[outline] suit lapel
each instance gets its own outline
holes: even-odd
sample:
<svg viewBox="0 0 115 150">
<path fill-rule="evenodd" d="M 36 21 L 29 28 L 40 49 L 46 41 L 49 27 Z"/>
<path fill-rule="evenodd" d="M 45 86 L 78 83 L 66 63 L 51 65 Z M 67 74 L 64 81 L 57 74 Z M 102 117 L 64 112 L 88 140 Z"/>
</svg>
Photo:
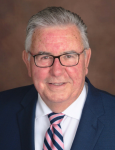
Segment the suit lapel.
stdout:
<svg viewBox="0 0 115 150">
<path fill-rule="evenodd" d="M 71 150 L 93 150 L 96 143 L 104 127 L 100 120 L 101 120 L 100 117 L 104 114 L 104 110 L 102 100 L 100 95 L 97 89 L 94 88 L 87 79 L 86 79 L 88 83 L 88 93 L 87 97 L 83 110 L 81 118 L 78 129 L 76 134 L 72 145 Z"/>
<path fill-rule="evenodd" d="M 36 149 L 34 147 L 34 129 L 35 115 L 35 111 L 37 99 L 37 93 L 34 87 L 26 94 L 26 95 L 23 100 L 21 104 L 22 104 L 23 108 L 18 114 L 19 132 L 20 131 L 21 146 L 21 150 L 32 150 Z"/>
</svg>

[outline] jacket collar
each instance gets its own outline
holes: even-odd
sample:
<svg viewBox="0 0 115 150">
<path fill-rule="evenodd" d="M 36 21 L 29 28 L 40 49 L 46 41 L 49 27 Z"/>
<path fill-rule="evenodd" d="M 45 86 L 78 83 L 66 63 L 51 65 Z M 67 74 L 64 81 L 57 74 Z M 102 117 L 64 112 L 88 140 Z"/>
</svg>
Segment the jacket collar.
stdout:
<svg viewBox="0 0 115 150">
<path fill-rule="evenodd" d="M 38 95 L 38 94 L 35 88 L 34 87 L 33 85 L 32 87 L 27 93 L 23 99 L 21 103 L 21 104 L 23 108 L 17 115 L 18 115 L 18 121 L 20 134 L 21 146 L 21 150 L 35 150 L 34 145 L 35 145 L 34 142 L 34 130 L 35 114 L 36 104 L 38 97 L 37 99 Z"/>
<path fill-rule="evenodd" d="M 77 150 L 75 149 L 84 150 L 82 149 L 89 150 L 93 150 L 94 147 L 104 127 L 104 126 L 101 122 L 100 116 L 104 115 L 104 110 L 103 103 L 99 90 L 93 87 L 87 78 L 86 77 L 86 81 L 88 84 L 88 92 L 85 104 L 83 110 L 81 118 L 77 132 L 74 139 L 73 144 L 71 148 L 71 150 Z"/>
</svg>

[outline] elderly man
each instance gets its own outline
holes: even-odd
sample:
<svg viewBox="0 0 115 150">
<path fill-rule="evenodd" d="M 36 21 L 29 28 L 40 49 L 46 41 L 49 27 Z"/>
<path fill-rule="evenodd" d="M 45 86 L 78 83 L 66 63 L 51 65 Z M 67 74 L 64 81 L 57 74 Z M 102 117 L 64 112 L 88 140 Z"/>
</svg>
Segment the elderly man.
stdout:
<svg viewBox="0 0 115 150">
<path fill-rule="evenodd" d="M 73 150 L 115 150 L 115 97 L 98 89 L 94 88 L 86 77 L 88 71 L 88 67 L 91 55 L 91 50 L 89 46 L 87 35 L 87 30 L 86 26 L 78 15 L 60 7 L 50 7 L 39 12 L 30 19 L 27 28 L 27 35 L 25 45 L 25 49 L 23 52 L 22 57 L 28 69 L 28 75 L 32 78 L 34 85 L 27 86 L 5 91 L 0 93 L 0 150 Z"/>
</svg>

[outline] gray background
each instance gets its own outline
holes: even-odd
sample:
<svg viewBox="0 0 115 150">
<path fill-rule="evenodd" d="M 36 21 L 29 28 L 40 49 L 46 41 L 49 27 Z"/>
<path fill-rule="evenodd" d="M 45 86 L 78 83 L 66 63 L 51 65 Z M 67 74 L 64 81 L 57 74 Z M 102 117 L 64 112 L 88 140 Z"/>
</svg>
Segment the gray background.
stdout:
<svg viewBox="0 0 115 150">
<path fill-rule="evenodd" d="M 0 4 L 0 91 L 1 91 L 21 86 L 28 85 L 32 83 L 31 79 L 28 77 L 26 68 L 22 60 L 21 56 L 24 49 L 24 44 L 26 33 L 26 26 L 28 21 L 31 16 L 46 7 L 51 6 L 61 6 L 79 14 L 86 24 L 88 28 L 88 32 L 90 44 L 92 51 L 92 55 L 89 68 L 89 72 L 88 77 L 94 86 L 103 90 L 105 90 L 115 95 L 115 1 L 113 0 L 3 0 Z"/>
</svg>

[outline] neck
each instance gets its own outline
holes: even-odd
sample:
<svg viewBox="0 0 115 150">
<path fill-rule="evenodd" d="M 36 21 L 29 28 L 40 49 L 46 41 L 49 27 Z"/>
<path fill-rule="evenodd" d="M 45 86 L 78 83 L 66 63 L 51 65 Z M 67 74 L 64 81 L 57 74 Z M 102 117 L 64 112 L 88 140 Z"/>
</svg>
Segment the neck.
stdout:
<svg viewBox="0 0 115 150">
<path fill-rule="evenodd" d="M 49 103 L 47 102 L 48 103 L 45 102 L 48 107 L 53 111 L 51 112 L 60 113 L 67 109 L 77 98 L 76 98 L 74 99 L 70 101 L 70 100 L 62 102 L 55 102 Z"/>
</svg>

